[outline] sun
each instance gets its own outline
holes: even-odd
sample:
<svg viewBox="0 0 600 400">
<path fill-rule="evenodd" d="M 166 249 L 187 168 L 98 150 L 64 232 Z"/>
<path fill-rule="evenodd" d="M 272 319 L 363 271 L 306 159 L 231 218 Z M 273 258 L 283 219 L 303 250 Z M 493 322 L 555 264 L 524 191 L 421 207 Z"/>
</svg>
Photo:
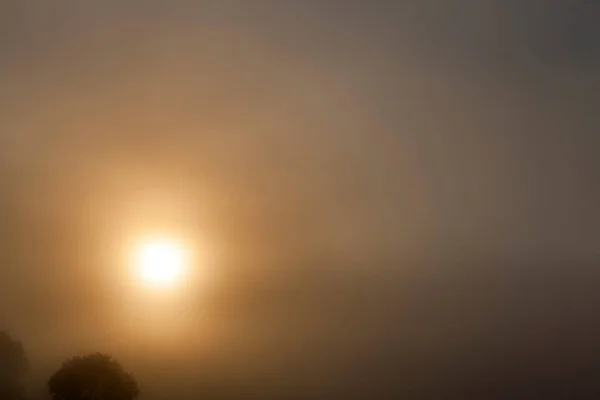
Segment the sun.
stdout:
<svg viewBox="0 0 600 400">
<path fill-rule="evenodd" d="M 142 283 L 154 287 L 171 287 L 182 282 L 186 271 L 188 260 L 188 256 L 184 247 L 173 240 L 159 238 L 157 239 L 149 239 L 141 243 L 136 249 L 135 254 L 137 270 Z"/>
</svg>

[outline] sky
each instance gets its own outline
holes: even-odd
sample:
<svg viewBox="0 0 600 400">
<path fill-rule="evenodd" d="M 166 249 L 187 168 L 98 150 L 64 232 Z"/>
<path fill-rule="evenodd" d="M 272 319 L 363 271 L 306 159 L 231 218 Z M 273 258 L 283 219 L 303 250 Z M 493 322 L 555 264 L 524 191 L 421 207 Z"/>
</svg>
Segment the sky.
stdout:
<svg viewBox="0 0 600 400">
<path fill-rule="evenodd" d="M 382 398 L 400 393 L 408 398 L 548 398 L 576 390 L 594 390 L 600 356 L 596 338 L 600 324 L 592 304 L 598 301 L 600 254 L 600 156 L 600 2 L 593 0 L 429 0 L 365 1 L 303 0 L 142 1 L 0 0 L 0 326 L 24 341 L 32 361 L 32 393 L 42 392 L 44 381 L 65 357 L 96 350 L 115 354 L 139 380 L 144 399 L 193 399 L 202 393 L 280 398 L 334 398 L 355 393 Z M 187 238 L 205 258 L 180 295 L 167 299 L 139 291 L 126 283 L 122 253 L 134 236 L 157 229 Z"/>
</svg>

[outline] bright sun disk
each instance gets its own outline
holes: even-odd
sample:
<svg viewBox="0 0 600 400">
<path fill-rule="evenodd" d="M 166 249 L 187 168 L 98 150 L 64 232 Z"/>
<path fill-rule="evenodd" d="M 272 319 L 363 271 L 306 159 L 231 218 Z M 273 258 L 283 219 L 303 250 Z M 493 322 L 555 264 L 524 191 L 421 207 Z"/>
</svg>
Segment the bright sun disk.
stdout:
<svg viewBox="0 0 600 400">
<path fill-rule="evenodd" d="M 186 267 L 186 253 L 180 245 L 164 239 L 155 239 L 143 243 L 137 250 L 137 262 L 141 279 L 145 284 L 164 287 L 173 285 L 181 281 Z"/>
</svg>

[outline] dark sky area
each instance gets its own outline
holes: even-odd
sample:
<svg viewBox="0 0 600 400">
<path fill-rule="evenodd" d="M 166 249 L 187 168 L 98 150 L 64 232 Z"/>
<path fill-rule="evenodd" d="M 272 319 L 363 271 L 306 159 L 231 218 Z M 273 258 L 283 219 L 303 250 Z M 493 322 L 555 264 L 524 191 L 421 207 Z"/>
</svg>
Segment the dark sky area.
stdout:
<svg viewBox="0 0 600 400">
<path fill-rule="evenodd" d="M 0 326 L 24 342 L 32 363 L 30 394 L 42 395 L 45 381 L 65 357 L 97 350 L 113 354 L 138 378 L 143 400 L 215 398 L 339 399 L 503 399 L 598 398 L 600 394 L 600 113 L 600 0 L 344 0 L 103 0 L 0 0 Z M 158 228 L 184 236 L 212 255 L 178 299 L 165 301 L 129 287 L 123 279 L 122 249 L 136 233 Z"/>
</svg>

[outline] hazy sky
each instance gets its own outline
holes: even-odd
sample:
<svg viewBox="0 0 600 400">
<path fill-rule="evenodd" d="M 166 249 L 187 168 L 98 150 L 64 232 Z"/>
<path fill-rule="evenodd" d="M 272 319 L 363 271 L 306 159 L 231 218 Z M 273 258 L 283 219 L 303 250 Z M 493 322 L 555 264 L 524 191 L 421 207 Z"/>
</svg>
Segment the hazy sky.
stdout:
<svg viewBox="0 0 600 400">
<path fill-rule="evenodd" d="M 386 1 L 283 0 L 159 1 L 0 0 L 0 324 L 25 341 L 40 381 L 65 357 L 91 350 L 109 351 L 123 360 L 138 377 L 146 399 L 161 398 L 177 386 L 180 399 L 196 398 L 198 391 L 223 383 L 231 388 L 249 383 L 262 392 L 293 391 L 299 398 L 347 387 L 373 394 L 399 388 L 418 391 L 422 382 L 447 394 L 505 374 L 519 388 L 521 376 L 532 376 L 560 355 L 579 366 L 600 363 L 600 349 L 571 346 L 600 329 L 592 306 L 600 286 L 600 209 L 600 2 L 593 0 L 408 0 Z M 211 255 L 210 277 L 195 283 L 173 304 L 132 294 L 122 280 L 122 250 L 133 236 L 155 228 L 187 237 Z M 531 366 L 512 369 L 529 349 Z M 491 365 L 487 378 L 475 378 L 482 365 Z M 557 371 L 550 368 L 539 375 L 544 383 Z M 160 324 L 148 311 L 166 318 Z"/>
</svg>

